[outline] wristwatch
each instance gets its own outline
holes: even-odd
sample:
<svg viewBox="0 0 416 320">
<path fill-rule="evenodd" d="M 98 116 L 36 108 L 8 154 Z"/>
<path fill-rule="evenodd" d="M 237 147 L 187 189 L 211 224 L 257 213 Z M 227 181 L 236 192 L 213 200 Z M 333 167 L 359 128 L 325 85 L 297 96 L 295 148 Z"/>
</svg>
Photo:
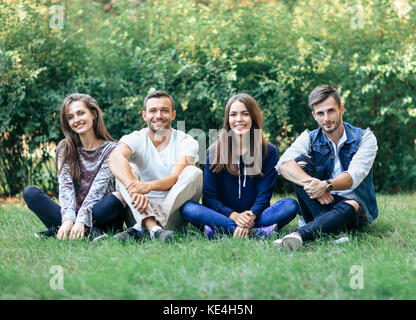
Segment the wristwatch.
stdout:
<svg viewBox="0 0 416 320">
<path fill-rule="evenodd" d="M 332 191 L 333 190 L 333 186 L 330 182 L 330 180 L 326 180 L 325 182 L 327 183 L 326 190 L 328 192 Z"/>
</svg>

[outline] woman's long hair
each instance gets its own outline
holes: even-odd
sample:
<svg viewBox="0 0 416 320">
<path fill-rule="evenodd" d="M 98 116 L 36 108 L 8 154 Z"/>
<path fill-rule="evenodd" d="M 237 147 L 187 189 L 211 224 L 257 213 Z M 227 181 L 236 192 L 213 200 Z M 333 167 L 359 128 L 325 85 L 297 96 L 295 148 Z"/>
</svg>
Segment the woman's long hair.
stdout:
<svg viewBox="0 0 416 320">
<path fill-rule="evenodd" d="M 230 174 L 239 176 L 240 174 L 237 164 L 239 163 L 239 157 L 237 158 L 233 149 L 233 142 L 235 142 L 235 135 L 230 126 L 229 121 L 231 104 L 232 105 L 236 100 L 244 104 L 248 111 L 252 120 L 252 125 L 249 132 L 250 145 L 249 152 L 250 157 L 254 161 L 250 163 L 245 163 L 247 167 L 251 167 L 251 172 L 255 172 L 251 175 L 263 175 L 261 168 L 263 159 L 267 153 L 268 144 L 263 136 L 262 129 L 262 119 L 260 109 L 257 103 L 253 97 L 246 93 L 238 93 L 230 98 L 226 105 L 224 117 L 223 128 L 216 142 L 210 148 L 210 161 L 212 158 L 210 169 L 215 173 L 219 173 L 225 168 Z M 240 148 L 237 145 L 235 149 Z M 212 151 L 214 152 L 212 156 Z"/>
<path fill-rule="evenodd" d="M 60 123 L 61 129 L 65 137 L 57 146 L 56 166 L 59 175 L 65 161 L 69 166 L 71 175 L 74 182 L 79 182 L 81 179 L 81 170 L 79 162 L 79 155 L 78 148 L 82 146 L 79 135 L 70 128 L 67 118 L 67 108 L 72 102 L 79 101 L 83 102 L 85 105 L 95 117 L 93 121 L 93 128 L 96 138 L 108 141 L 115 141 L 108 132 L 103 121 L 102 112 L 96 100 L 86 94 L 74 93 L 64 98 L 60 111 Z M 58 156 L 62 150 L 61 160 L 58 164 Z"/>
</svg>

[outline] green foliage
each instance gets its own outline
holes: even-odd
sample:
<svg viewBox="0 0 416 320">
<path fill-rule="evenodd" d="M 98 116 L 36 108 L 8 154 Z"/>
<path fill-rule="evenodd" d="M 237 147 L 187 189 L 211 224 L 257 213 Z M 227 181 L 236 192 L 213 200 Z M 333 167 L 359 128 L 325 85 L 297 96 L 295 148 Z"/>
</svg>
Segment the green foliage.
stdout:
<svg viewBox="0 0 416 320">
<path fill-rule="evenodd" d="M 56 2 L 27 0 L 19 8 L 14 0 L 0 3 L 0 70 L 1 74 L 0 93 L 1 136 L 0 177 L 4 193 L 17 194 L 27 183 L 46 184 L 45 188 L 56 191 L 53 166 L 44 167 L 52 157 L 46 150 L 47 142 L 57 142 L 62 138 L 57 114 L 62 100 L 67 94 L 75 91 L 88 93 L 97 99 L 104 112 L 105 121 L 109 131 L 116 139 L 144 125 L 140 113 L 143 99 L 152 88 L 159 88 L 171 93 L 175 100 L 178 120 L 185 120 L 187 132 L 195 127 L 206 131 L 221 128 L 224 106 L 232 94 L 242 91 L 252 94 L 262 106 L 265 130 L 270 141 L 278 147 L 281 154 L 305 128 L 314 129 L 316 125 L 307 106 L 307 96 L 314 87 L 323 83 L 329 83 L 339 88 L 346 111 L 343 119 L 359 127 L 370 127 L 377 135 L 379 148 L 374 169 L 374 178 L 377 191 L 389 192 L 416 189 L 416 107 L 416 65 L 415 26 L 416 2 L 409 2 L 413 9 L 408 12 L 398 10 L 395 1 L 323 1 L 247 1 L 225 0 L 200 1 L 182 0 L 139 1 L 119 0 L 104 8 L 98 1 L 65 1 L 65 23 L 63 29 L 52 29 L 49 23 L 52 16 L 48 8 Z M 361 5 L 364 13 L 362 26 L 353 25 L 357 22 L 357 5 Z M 280 179 L 276 191 L 289 191 L 289 185 Z M 35 149 L 40 149 L 38 157 L 30 157 Z M 25 19 L 19 18 L 19 10 L 26 13 Z"/>
</svg>

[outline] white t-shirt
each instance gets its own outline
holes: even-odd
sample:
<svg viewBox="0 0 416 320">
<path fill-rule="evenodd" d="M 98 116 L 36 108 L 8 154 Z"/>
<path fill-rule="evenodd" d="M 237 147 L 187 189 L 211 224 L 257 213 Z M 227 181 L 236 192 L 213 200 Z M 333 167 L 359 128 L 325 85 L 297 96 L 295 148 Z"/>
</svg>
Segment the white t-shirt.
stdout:
<svg viewBox="0 0 416 320">
<path fill-rule="evenodd" d="M 172 128 L 172 132 L 169 143 L 162 151 L 158 151 L 148 135 L 148 128 L 144 128 L 139 131 L 135 131 L 128 135 L 123 136 L 119 141 L 128 145 L 133 153 L 129 161 L 135 164 L 138 168 L 141 181 L 146 182 L 160 179 L 169 175 L 179 158 L 183 156 L 189 156 L 194 158 L 194 163 L 198 161 L 198 152 L 199 146 L 197 141 L 191 136 L 181 131 L 176 130 Z M 149 198 L 162 198 L 166 196 L 167 191 L 152 191 L 145 195 Z"/>
</svg>

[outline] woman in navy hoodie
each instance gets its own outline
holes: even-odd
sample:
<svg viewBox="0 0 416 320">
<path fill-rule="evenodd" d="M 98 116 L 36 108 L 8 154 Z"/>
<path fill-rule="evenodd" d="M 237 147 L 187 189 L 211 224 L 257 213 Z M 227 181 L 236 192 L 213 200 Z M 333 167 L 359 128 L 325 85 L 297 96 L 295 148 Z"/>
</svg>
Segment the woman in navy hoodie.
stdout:
<svg viewBox="0 0 416 320">
<path fill-rule="evenodd" d="M 275 231 L 287 224 L 295 217 L 299 209 L 297 201 L 290 198 L 283 199 L 270 206 L 270 202 L 277 177 L 275 168 L 278 159 L 277 148 L 265 140 L 262 133 L 262 120 L 259 106 L 251 96 L 245 93 L 239 93 L 229 99 L 226 105 L 223 128 L 216 142 L 208 148 L 204 174 L 203 197 L 202 205 L 192 201 L 186 202 L 181 209 L 184 219 L 196 226 L 200 227 L 204 226 L 204 233 L 211 240 L 218 232 L 231 234 L 235 237 L 246 237 L 250 235 L 263 238 L 268 237 Z"/>
</svg>

